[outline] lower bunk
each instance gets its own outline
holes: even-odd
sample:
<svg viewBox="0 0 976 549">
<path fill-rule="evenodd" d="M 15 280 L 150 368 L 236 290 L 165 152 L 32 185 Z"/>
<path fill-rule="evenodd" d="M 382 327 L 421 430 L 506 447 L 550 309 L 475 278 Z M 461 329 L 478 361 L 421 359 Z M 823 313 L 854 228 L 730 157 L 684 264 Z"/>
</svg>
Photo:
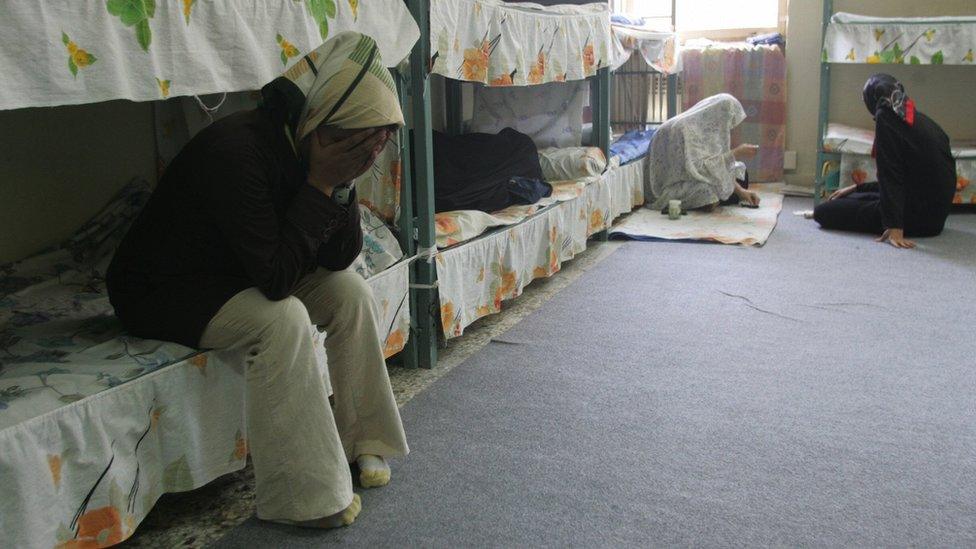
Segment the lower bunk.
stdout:
<svg viewBox="0 0 976 549">
<path fill-rule="evenodd" d="M 0 266 L 0 476 L 12 497 L 0 501 L 0 530 L 10 547 L 95 547 L 115 544 L 129 538 L 162 494 L 191 490 L 245 466 L 248 449 L 245 417 L 244 350 L 202 351 L 173 343 L 126 337 L 108 300 L 102 275 L 125 229 L 148 198 L 149 190 L 146 185 L 130 185 L 98 216 L 59 248 L 16 263 Z M 356 270 L 365 275 L 375 297 L 375 311 L 385 338 L 384 354 L 389 358 L 405 347 L 409 332 L 409 259 L 396 259 L 373 250 L 385 247 L 380 232 L 364 225 L 367 251 L 357 262 Z M 310 336 L 320 341 L 324 334 L 310 324 Z"/>
<path fill-rule="evenodd" d="M 840 155 L 840 165 L 829 180 L 825 191 L 829 192 L 840 187 L 877 181 L 877 167 L 872 154 L 874 142 L 874 131 L 840 124 L 829 124 L 824 141 L 824 148 L 826 152 Z M 953 155 L 956 159 L 957 183 L 953 203 L 976 205 L 976 185 L 971 184 L 976 178 L 976 140 L 953 141 L 952 148 Z"/>
<path fill-rule="evenodd" d="M 501 311 L 502 302 L 519 296 L 527 285 L 536 279 L 549 277 L 560 271 L 563 263 L 586 250 L 588 238 L 610 228 L 614 219 L 642 204 L 646 162 L 643 158 L 621 167 L 614 158 L 602 174 L 553 184 L 553 202 L 508 209 L 491 215 L 480 212 L 448 212 L 437 216 L 436 228 L 440 250 L 436 258 L 438 284 L 440 324 L 445 340 L 461 336 L 467 327 L 479 319 Z M 489 227 L 496 227 L 492 232 L 483 234 Z"/>
</svg>

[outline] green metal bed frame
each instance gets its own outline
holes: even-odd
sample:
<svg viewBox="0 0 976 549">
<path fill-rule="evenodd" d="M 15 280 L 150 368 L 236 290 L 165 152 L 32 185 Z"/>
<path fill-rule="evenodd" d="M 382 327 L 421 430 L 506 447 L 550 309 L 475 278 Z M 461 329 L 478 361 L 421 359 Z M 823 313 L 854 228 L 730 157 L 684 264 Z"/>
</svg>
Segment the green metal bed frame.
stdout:
<svg viewBox="0 0 976 549">
<path fill-rule="evenodd" d="M 839 168 L 841 157 L 839 153 L 824 151 L 824 141 L 829 121 L 829 106 L 831 83 L 831 73 L 832 63 L 821 58 L 820 69 L 820 87 L 816 173 L 814 195 L 817 205 L 826 198 L 827 193 L 839 186 Z M 823 0 L 822 43 L 826 38 L 826 32 L 833 13 L 833 0 Z"/>
<path fill-rule="evenodd" d="M 409 71 L 399 74 L 402 107 L 410 113 L 404 133 L 407 138 L 402 140 L 404 177 L 401 187 L 400 243 L 407 258 L 420 253 L 420 258 L 413 263 L 410 274 L 411 333 L 402 355 L 404 364 L 409 367 L 433 368 L 437 362 L 439 325 L 439 302 L 435 261 L 429 261 L 436 246 L 434 220 L 433 156 L 430 91 L 429 0 L 405 0 L 420 29 L 421 36 L 409 57 Z M 604 66 L 591 79 L 591 101 L 596 145 L 608 156 L 610 141 L 610 69 Z M 446 120 L 447 132 L 456 134 L 462 131 L 461 90 L 459 81 L 447 79 L 446 93 L 447 115 Z M 608 234 L 604 231 L 593 238 L 605 240 Z"/>
</svg>

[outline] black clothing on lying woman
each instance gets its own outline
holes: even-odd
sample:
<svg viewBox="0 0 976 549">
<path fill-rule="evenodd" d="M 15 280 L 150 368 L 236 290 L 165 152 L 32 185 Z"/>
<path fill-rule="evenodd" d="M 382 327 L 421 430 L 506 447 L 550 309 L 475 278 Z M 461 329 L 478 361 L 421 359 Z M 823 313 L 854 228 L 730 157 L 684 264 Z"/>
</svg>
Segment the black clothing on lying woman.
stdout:
<svg viewBox="0 0 976 549">
<path fill-rule="evenodd" d="M 868 81 L 864 95 L 866 104 L 876 119 L 874 154 L 877 162 L 878 182 L 872 185 L 862 185 L 851 195 L 820 204 L 815 210 L 814 218 L 824 228 L 881 234 L 886 229 L 903 229 L 907 236 L 934 236 L 941 233 L 950 210 L 956 186 L 956 168 L 948 137 L 939 125 L 926 115 L 916 110 L 914 103 L 905 93 L 901 84 L 888 75 L 876 75 Z"/>
<path fill-rule="evenodd" d="M 108 291 L 116 313 L 130 333 L 137 336 L 173 341 L 196 348 L 205 327 L 217 312 L 235 293 L 256 286 L 270 299 L 285 299 L 302 277 L 319 266 L 335 271 L 348 267 L 361 251 L 362 238 L 357 201 L 343 208 L 306 183 L 306 174 L 285 132 L 285 114 L 269 107 L 230 115 L 203 130 L 188 143 L 170 164 L 148 203 L 120 245 L 107 274 Z"/>
<path fill-rule="evenodd" d="M 475 133 L 452 136 L 434 131 L 433 146 L 435 196 L 435 210 L 439 212 L 457 210 L 479 210 L 487 212 L 494 212 L 516 204 L 532 204 L 544 197 L 551 195 L 552 187 L 543 180 L 537 149 L 531 138 L 510 128 L 506 128 L 497 134 Z"/>
</svg>

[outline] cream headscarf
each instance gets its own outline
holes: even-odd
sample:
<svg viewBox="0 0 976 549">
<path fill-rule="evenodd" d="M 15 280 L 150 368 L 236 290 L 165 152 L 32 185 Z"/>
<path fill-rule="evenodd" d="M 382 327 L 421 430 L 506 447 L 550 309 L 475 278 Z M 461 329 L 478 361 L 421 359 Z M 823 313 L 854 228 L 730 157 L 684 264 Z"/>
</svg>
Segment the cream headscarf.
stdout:
<svg viewBox="0 0 976 549">
<path fill-rule="evenodd" d="M 322 123 L 346 129 L 356 129 L 405 124 L 395 84 L 388 69 L 383 65 L 378 47 L 372 38 L 356 32 L 344 32 L 336 35 L 302 58 L 279 77 L 261 89 L 266 104 L 271 103 L 282 109 L 296 144 Z"/>
</svg>

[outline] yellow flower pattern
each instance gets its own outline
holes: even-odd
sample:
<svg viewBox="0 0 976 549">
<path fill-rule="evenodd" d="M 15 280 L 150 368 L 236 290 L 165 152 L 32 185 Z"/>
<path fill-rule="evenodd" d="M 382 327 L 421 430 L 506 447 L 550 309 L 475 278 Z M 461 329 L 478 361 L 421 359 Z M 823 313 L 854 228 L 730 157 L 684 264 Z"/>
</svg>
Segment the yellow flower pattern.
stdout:
<svg viewBox="0 0 976 549">
<path fill-rule="evenodd" d="M 182 11 L 186 24 L 189 24 L 192 10 L 194 4 L 195 4 L 196 0 L 182 0 Z"/>
<path fill-rule="evenodd" d="M 155 79 L 160 90 L 161 96 L 164 98 L 168 98 L 170 94 L 170 90 L 171 80 L 164 80 L 159 78 L 155 78 Z"/>
<path fill-rule="evenodd" d="M 97 61 L 96 56 L 81 48 L 73 41 L 69 37 L 66 33 L 62 32 L 62 41 L 68 52 L 68 67 L 73 76 L 77 77 L 79 69 L 90 66 Z"/>
<path fill-rule="evenodd" d="M 280 49 L 280 59 L 283 65 L 287 65 L 289 59 L 296 57 L 300 54 L 299 50 L 290 42 L 286 40 L 280 33 L 276 35 L 276 41 Z"/>
</svg>

